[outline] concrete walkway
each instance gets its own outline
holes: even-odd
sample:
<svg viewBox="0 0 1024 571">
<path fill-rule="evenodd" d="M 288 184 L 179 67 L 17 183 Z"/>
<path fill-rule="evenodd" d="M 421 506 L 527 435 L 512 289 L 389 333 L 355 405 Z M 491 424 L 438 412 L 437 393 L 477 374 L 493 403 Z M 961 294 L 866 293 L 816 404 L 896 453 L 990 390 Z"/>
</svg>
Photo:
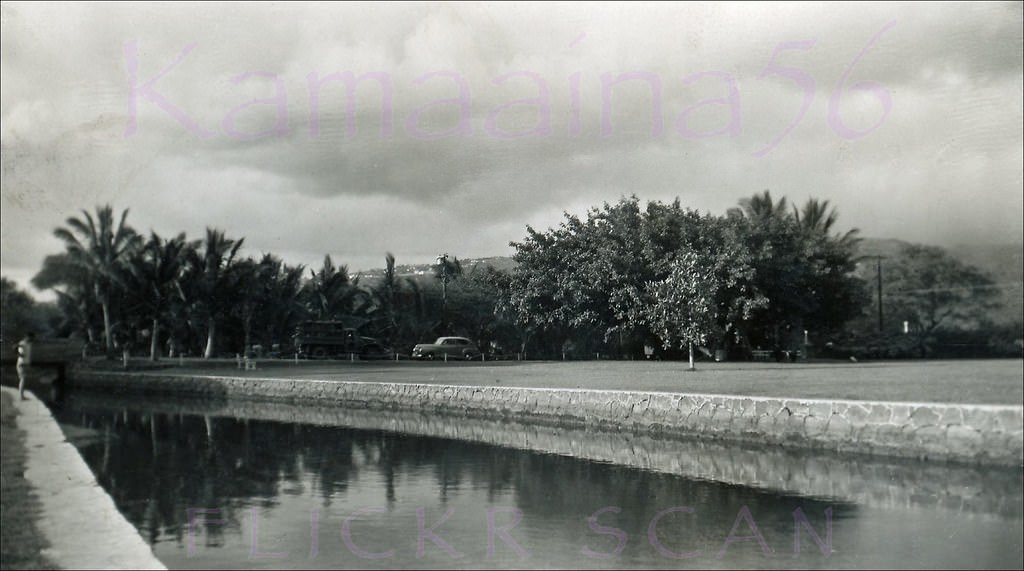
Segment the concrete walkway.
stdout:
<svg viewBox="0 0 1024 571">
<path fill-rule="evenodd" d="M 12 395 L 18 412 L 17 426 L 26 433 L 27 459 L 25 477 L 32 485 L 41 505 L 36 524 L 51 546 L 42 553 L 62 569 L 166 569 L 137 531 L 120 513 L 107 493 L 99 486 L 90 470 L 75 448 L 67 440 L 47 407 L 28 391 L 26 400 L 20 400 L 16 390 L 8 387 L 1 388 Z"/>
</svg>

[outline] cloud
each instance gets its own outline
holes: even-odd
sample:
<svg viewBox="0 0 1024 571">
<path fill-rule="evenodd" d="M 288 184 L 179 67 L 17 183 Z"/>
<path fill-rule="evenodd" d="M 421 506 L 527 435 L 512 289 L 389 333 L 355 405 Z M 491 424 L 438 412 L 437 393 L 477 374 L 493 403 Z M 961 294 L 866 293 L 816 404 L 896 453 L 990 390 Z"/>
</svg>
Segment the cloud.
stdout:
<svg viewBox="0 0 1024 571">
<path fill-rule="evenodd" d="M 674 200 L 702 211 L 722 212 L 740 198 L 765 189 L 799 202 L 811 196 L 830 200 L 841 211 L 840 223 L 860 227 L 865 234 L 932 242 L 1020 242 L 1024 76 L 1021 4 L 760 3 L 260 4 L 3 4 L 3 17 L 0 145 L 3 153 L 3 272 L 27 275 L 58 245 L 48 236 L 66 217 L 104 202 L 131 209 L 136 228 L 199 235 L 207 225 L 225 228 L 255 251 L 287 252 L 296 262 L 315 263 L 330 251 L 340 263 L 379 265 L 385 250 L 411 262 L 446 250 L 464 257 L 507 254 L 509 241 L 522 239 L 526 225 L 557 225 L 563 210 L 575 212 L 636 193 L 643 200 Z M 225 120 L 241 133 L 286 128 L 267 137 L 248 139 L 225 132 Z M 324 79 L 347 72 L 360 79 L 350 103 L 344 81 Z M 132 68 L 136 73 L 135 130 L 131 132 Z M 184 126 L 168 110 L 175 108 L 204 132 Z M 860 82 L 874 82 L 881 91 L 856 91 Z M 531 135 L 500 139 L 494 129 Z M 428 137 L 461 126 L 458 136 Z M 450 103 L 464 88 L 467 104 Z M 736 100 L 718 104 L 734 88 Z"/>
</svg>

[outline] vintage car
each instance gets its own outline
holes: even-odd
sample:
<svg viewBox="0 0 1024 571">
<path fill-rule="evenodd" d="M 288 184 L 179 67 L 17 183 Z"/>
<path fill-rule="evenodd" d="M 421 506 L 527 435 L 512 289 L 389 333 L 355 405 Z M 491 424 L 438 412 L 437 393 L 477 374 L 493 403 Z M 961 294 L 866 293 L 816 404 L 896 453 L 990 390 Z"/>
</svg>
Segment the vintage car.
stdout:
<svg viewBox="0 0 1024 571">
<path fill-rule="evenodd" d="M 479 358 L 481 353 L 477 345 L 465 337 L 438 337 L 433 344 L 416 344 L 412 351 L 412 358 L 426 360 L 443 359 L 447 358 L 469 360 Z"/>
</svg>

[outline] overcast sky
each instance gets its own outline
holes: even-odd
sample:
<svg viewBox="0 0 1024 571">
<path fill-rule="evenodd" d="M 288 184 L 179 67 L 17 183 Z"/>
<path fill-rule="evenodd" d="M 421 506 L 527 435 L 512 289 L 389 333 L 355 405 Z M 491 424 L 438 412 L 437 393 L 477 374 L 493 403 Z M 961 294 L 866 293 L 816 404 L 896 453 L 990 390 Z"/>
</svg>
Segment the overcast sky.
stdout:
<svg viewBox="0 0 1024 571">
<path fill-rule="evenodd" d="M 46 255 L 63 250 L 51 232 L 68 217 L 109 202 L 139 231 L 200 237 L 208 225 L 245 239 L 247 254 L 275 253 L 291 263 L 317 265 L 326 253 L 352 270 L 380 267 L 388 250 L 402 263 L 424 263 L 443 251 L 464 258 L 511 254 L 509 242 L 523 239 L 527 224 L 542 229 L 558 224 L 564 211 L 575 213 L 634 194 L 644 201 L 681 199 L 682 205 L 719 215 L 743 197 L 765 190 L 799 203 L 813 196 L 838 206 L 840 229 L 860 228 L 863 235 L 938 244 L 1023 242 L 1022 3 L 680 4 L 606 3 L 281 4 L 2 3 L 2 274 L 26 285 Z M 345 76 L 358 79 L 350 101 Z"/>
</svg>

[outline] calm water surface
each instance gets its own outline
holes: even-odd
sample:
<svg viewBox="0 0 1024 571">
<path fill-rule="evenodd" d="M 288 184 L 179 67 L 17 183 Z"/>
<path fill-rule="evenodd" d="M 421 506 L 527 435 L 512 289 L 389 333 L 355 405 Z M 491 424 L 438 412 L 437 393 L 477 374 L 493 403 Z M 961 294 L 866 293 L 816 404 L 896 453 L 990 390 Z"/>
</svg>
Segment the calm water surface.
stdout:
<svg viewBox="0 0 1024 571">
<path fill-rule="evenodd" d="M 1010 473 L 1011 499 L 972 497 L 972 491 L 957 491 L 957 508 L 934 497 L 915 497 L 915 490 L 890 490 L 893 501 L 868 502 L 733 485 L 561 455 L 380 430 L 170 412 L 91 397 L 84 401 L 72 393 L 56 409 L 60 422 L 115 503 L 169 568 L 1022 568 L 1024 564 L 1019 471 Z M 920 495 L 936 494 L 924 485 Z"/>
</svg>

